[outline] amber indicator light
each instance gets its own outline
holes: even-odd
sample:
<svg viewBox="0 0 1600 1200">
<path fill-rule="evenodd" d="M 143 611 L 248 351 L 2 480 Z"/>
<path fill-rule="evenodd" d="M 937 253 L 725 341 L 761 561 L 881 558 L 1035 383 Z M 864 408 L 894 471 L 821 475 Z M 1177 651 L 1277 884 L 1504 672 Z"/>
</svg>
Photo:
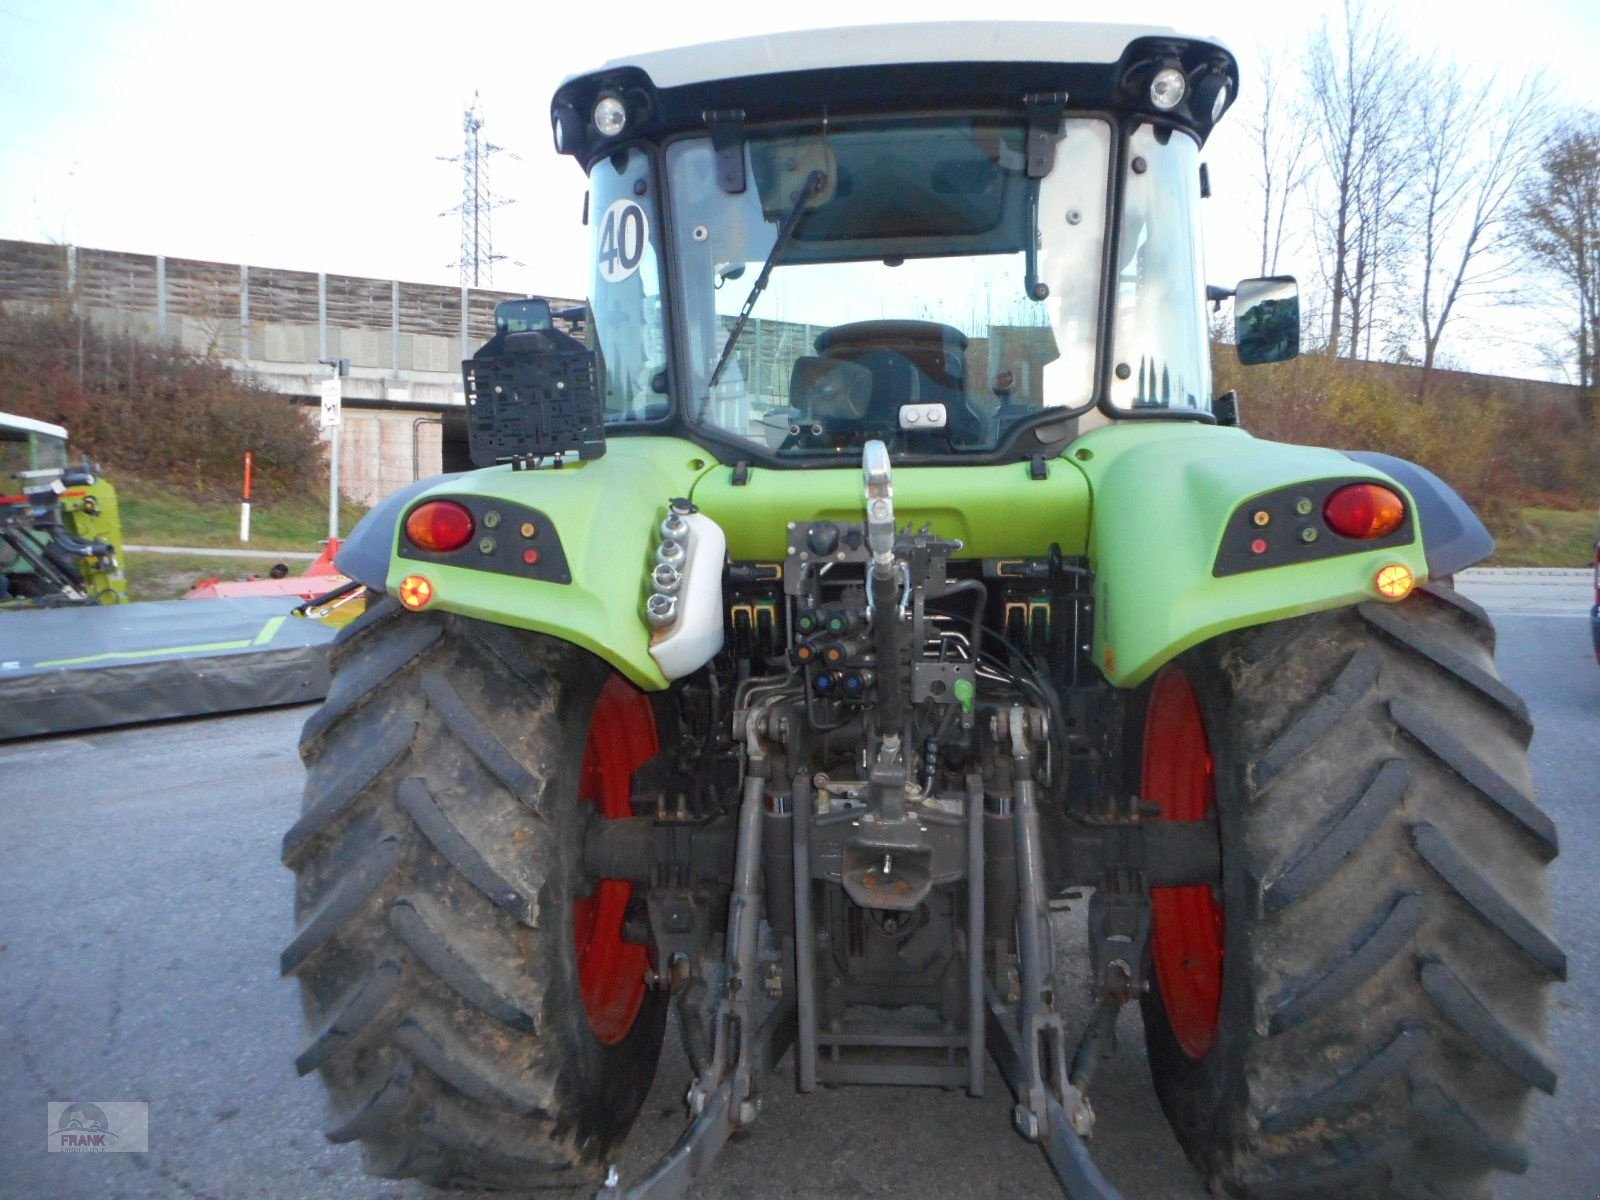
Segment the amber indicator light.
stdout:
<svg viewBox="0 0 1600 1200">
<path fill-rule="evenodd" d="M 1329 527 L 1342 536 L 1362 540 L 1371 540 L 1389 536 L 1399 528 L 1405 518 L 1405 506 L 1400 496 L 1387 487 L 1370 483 L 1356 483 L 1339 488 L 1330 495 L 1324 504 L 1323 515 Z"/>
<path fill-rule="evenodd" d="M 420 610 L 428 605 L 434 597 L 434 587 L 427 578 L 419 575 L 410 575 L 403 579 L 399 588 L 399 598 L 403 606 L 412 611 Z"/>
<path fill-rule="evenodd" d="M 1415 579 L 1410 569 L 1402 564 L 1390 564 L 1380 568 L 1374 579 L 1374 585 L 1379 595 L 1388 600 L 1402 600 L 1410 594 L 1415 585 Z"/>
<path fill-rule="evenodd" d="M 437 499 L 420 505 L 408 515 L 405 525 L 406 538 L 417 548 L 434 553 L 448 553 L 459 549 L 471 541 L 474 531 L 474 519 L 469 509 L 457 502 Z"/>
</svg>

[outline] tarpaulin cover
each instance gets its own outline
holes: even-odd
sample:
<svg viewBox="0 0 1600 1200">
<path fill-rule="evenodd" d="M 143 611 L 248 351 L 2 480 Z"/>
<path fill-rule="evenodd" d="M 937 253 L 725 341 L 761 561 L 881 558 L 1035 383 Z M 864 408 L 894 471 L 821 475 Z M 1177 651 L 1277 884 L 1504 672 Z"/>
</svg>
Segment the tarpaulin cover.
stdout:
<svg viewBox="0 0 1600 1200">
<path fill-rule="evenodd" d="M 252 599 L 154 602 L 0 613 L 0 740 L 318 700 L 328 685 L 327 648 L 337 630 L 320 622 L 291 616 L 292 598 L 270 597 Z"/>
</svg>

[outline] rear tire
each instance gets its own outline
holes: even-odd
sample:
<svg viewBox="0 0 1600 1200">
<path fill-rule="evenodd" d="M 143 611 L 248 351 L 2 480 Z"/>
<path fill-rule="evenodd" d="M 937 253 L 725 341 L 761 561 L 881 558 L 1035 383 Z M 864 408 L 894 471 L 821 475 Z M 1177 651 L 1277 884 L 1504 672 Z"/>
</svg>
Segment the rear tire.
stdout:
<svg viewBox="0 0 1600 1200">
<path fill-rule="evenodd" d="M 1205 937 L 1174 931 L 1167 906 L 1168 997 L 1156 977 L 1143 1006 L 1149 1056 L 1159 1098 L 1184 1149 L 1216 1190 L 1245 1197 L 1483 1197 L 1495 1170 L 1523 1171 L 1529 1161 L 1520 1133 L 1531 1090 L 1554 1091 L 1556 1075 L 1545 1041 L 1545 991 L 1567 971 L 1565 957 L 1551 936 L 1544 867 L 1557 851 L 1554 826 L 1535 805 L 1526 751 L 1531 732 L 1524 704 L 1494 674 L 1492 629 L 1480 608 L 1438 585 L 1395 605 L 1371 604 L 1268 625 L 1215 639 L 1170 666 L 1193 685 L 1207 738 L 1223 854 L 1221 961 L 1204 962 Z M 1195 1002 L 1212 967 L 1222 976 L 1209 1036 Z M 1157 773 L 1141 777 L 1143 799 L 1168 807 L 1179 791 Z M 1153 938 L 1159 958 L 1163 934 L 1159 906 Z M 1152 727 L 1144 744 L 1157 747 L 1164 736 Z"/>
<path fill-rule="evenodd" d="M 580 887 L 586 742 L 603 688 L 621 689 L 644 701 L 600 660 L 567 642 L 445 614 L 412 615 L 385 598 L 340 634 L 333 651 L 334 680 L 324 706 L 307 721 L 300 745 L 308 772 L 303 815 L 284 838 L 283 861 L 296 872 L 297 931 L 282 955 L 282 971 L 299 979 L 310 1036 L 296 1061 L 300 1073 L 319 1072 L 331 1100 L 330 1141 L 360 1141 L 369 1173 L 451 1187 L 571 1186 L 595 1182 L 632 1124 L 654 1078 L 666 1013 L 661 993 L 614 997 L 598 1038 L 586 1007 L 573 928 Z"/>
</svg>

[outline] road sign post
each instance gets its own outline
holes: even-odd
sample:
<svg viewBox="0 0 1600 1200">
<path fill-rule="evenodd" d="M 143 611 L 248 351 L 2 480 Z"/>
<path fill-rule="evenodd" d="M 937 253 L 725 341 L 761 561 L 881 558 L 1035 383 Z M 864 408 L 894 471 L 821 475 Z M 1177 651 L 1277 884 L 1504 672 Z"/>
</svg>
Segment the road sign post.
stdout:
<svg viewBox="0 0 1600 1200">
<path fill-rule="evenodd" d="M 330 486 L 328 536 L 331 549 L 337 543 L 339 532 L 340 429 L 342 424 L 342 376 L 348 372 L 348 359 L 322 359 L 322 363 L 334 368 L 333 378 L 322 381 L 320 388 L 321 403 L 320 428 L 330 441 Z"/>
</svg>

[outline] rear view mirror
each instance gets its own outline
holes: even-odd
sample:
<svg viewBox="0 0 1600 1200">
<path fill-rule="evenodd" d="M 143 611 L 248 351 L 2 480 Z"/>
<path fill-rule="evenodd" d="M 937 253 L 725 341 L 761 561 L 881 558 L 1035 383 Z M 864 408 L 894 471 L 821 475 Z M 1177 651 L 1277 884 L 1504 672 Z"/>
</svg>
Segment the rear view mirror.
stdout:
<svg viewBox="0 0 1600 1200">
<path fill-rule="evenodd" d="M 1242 280 L 1238 285 L 1235 294 L 1235 334 L 1237 354 L 1241 365 L 1251 365 L 1288 360 L 1298 355 L 1300 326 L 1297 282 L 1293 277 L 1282 276 Z"/>
</svg>

